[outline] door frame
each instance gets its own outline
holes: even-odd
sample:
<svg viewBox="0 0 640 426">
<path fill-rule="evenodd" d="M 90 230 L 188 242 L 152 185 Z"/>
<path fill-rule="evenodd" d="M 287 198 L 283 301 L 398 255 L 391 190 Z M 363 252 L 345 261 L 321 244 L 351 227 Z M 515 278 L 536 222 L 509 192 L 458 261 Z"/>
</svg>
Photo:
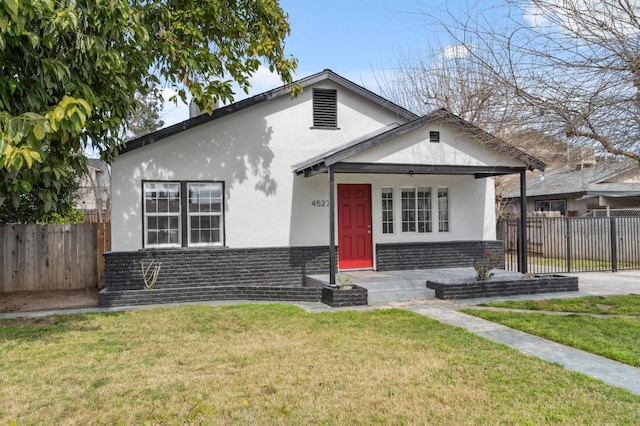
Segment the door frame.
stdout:
<svg viewBox="0 0 640 426">
<path fill-rule="evenodd" d="M 338 217 L 336 230 L 338 238 L 338 270 L 344 270 L 369 269 L 374 269 L 373 234 L 373 212 L 372 185 L 369 183 L 342 183 L 337 185 L 337 215 Z M 366 187 L 368 192 L 368 197 L 369 201 L 367 206 L 368 216 L 369 237 L 367 242 L 370 254 L 363 264 L 345 267 L 341 258 L 340 252 L 341 254 L 340 245 L 342 232 L 341 231 L 341 222 L 342 216 L 340 212 L 341 202 L 340 189 L 345 186 L 356 187 Z"/>
</svg>

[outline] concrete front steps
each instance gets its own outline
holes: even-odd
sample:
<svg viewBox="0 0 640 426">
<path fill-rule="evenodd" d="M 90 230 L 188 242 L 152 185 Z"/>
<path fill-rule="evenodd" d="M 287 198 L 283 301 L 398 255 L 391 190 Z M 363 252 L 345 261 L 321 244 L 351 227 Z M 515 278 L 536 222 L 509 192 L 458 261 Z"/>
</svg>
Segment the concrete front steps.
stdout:
<svg viewBox="0 0 640 426">
<path fill-rule="evenodd" d="M 413 273 L 414 271 L 389 272 L 363 271 L 348 271 L 343 274 L 348 275 L 351 283 L 367 289 L 369 304 L 378 303 L 395 302 L 430 299 L 435 298 L 435 291 L 430 289 L 426 288 L 426 280 L 423 274 Z M 311 287 L 316 286 L 321 287 L 327 285 L 329 281 L 329 274 L 320 274 L 307 276 L 306 285 Z"/>
</svg>

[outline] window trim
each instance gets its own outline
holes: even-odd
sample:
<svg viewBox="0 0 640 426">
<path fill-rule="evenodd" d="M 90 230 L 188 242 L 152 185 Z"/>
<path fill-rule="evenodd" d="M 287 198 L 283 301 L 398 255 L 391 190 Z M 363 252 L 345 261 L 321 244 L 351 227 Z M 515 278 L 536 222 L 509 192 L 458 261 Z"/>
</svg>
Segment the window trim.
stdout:
<svg viewBox="0 0 640 426">
<path fill-rule="evenodd" d="M 206 181 L 186 181 L 186 199 L 187 199 L 185 211 L 186 221 L 185 219 L 187 229 L 183 236 L 186 236 L 187 242 L 186 240 L 187 247 L 210 247 L 223 246 L 224 244 L 224 197 L 224 186 L 222 182 Z M 211 213 L 207 215 L 198 214 L 203 212 L 193 212 L 189 211 L 189 185 L 212 184 L 219 185 L 220 189 L 220 205 L 221 211 L 216 214 L 211 214 L 216 212 L 207 212 Z M 211 217 L 216 216 L 220 218 L 220 225 L 219 229 L 220 235 L 220 242 L 202 243 L 191 243 L 191 218 L 195 216 L 206 216 Z"/>
<path fill-rule="evenodd" d="M 142 249 L 197 248 L 217 247 L 226 246 L 226 191 L 226 186 L 225 181 L 213 180 L 168 180 L 142 179 L 141 185 L 142 239 Z M 157 244 L 149 245 L 147 242 L 147 236 L 145 194 L 145 184 L 156 183 L 162 184 L 171 183 L 180 185 L 180 203 L 179 226 L 179 244 Z M 221 219 L 220 234 L 221 240 L 219 243 L 205 244 L 200 243 L 189 245 L 189 228 L 188 223 L 189 219 L 188 204 L 188 184 L 197 184 L 199 183 L 213 183 L 221 185 Z"/>
<path fill-rule="evenodd" d="M 176 248 L 182 246 L 182 236 L 183 238 L 181 218 L 183 209 L 182 200 L 182 188 L 179 181 L 157 181 L 153 180 L 147 181 L 142 180 L 142 224 L 143 240 L 142 238 L 143 248 Z M 169 212 L 165 214 L 148 214 L 146 208 L 146 196 L 145 185 L 147 184 L 171 184 L 178 185 L 179 193 L 178 191 L 179 201 L 179 211 L 176 215 Z M 148 244 L 147 219 L 149 216 L 158 217 L 178 217 L 178 243 L 156 244 Z"/>
<path fill-rule="evenodd" d="M 422 185 L 417 185 L 413 186 L 401 186 L 401 197 L 400 210 L 401 214 L 400 231 L 403 234 L 432 234 L 434 231 L 433 208 L 433 202 L 434 192 L 432 186 Z M 430 195 L 429 199 L 430 201 L 428 210 L 430 219 L 429 221 L 425 221 L 425 223 L 430 223 L 430 229 L 425 231 L 419 231 L 419 211 L 418 192 L 420 189 L 429 191 Z M 414 207 L 413 208 L 414 218 L 409 224 L 413 223 L 414 230 L 405 231 L 404 228 L 405 221 L 403 217 L 404 209 L 402 202 L 404 199 L 403 194 L 406 190 L 412 190 L 413 192 Z"/>
<path fill-rule="evenodd" d="M 438 214 L 438 233 L 451 233 L 451 192 L 449 186 L 438 186 L 436 195 Z M 440 203 L 440 190 L 444 188 L 447 192 L 447 209 L 446 207 L 447 216 L 446 220 L 447 230 L 441 230 L 442 222 L 443 224 Z"/>
<path fill-rule="evenodd" d="M 382 235 L 392 235 L 396 234 L 396 229 L 394 205 L 395 190 L 394 186 L 384 185 L 380 187 L 381 213 L 381 231 Z M 391 198 L 391 208 L 390 210 L 391 216 L 390 221 L 385 222 L 391 225 L 392 232 L 385 232 L 385 226 L 384 213 L 389 211 L 384 209 L 383 205 L 385 200 L 383 197 L 383 190 L 390 190 Z"/>
</svg>

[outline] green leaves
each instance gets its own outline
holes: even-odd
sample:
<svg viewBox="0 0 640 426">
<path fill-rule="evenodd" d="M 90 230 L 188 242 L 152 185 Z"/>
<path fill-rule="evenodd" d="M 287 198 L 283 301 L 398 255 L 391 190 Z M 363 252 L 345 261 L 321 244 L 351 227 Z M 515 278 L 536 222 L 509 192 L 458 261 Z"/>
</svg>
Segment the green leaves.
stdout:
<svg viewBox="0 0 640 426">
<path fill-rule="evenodd" d="M 262 64 L 279 73 L 284 84 L 291 83 L 297 60 L 284 54 L 284 41 L 290 30 L 286 15 L 275 0 L 230 1 L 170 0 L 130 1 L 56 0 L 0 0 L 0 153 L 0 200 L 10 199 L 19 201 L 27 193 L 34 193 L 50 208 L 55 208 L 59 184 L 54 169 L 59 174 L 84 147 L 92 146 L 106 159 L 113 159 L 123 143 L 124 125 L 139 106 L 135 93 L 147 94 L 161 81 L 184 99 L 189 91 L 202 109 L 211 112 L 218 101 L 228 102 L 233 100 L 232 82 L 237 82 L 244 91 L 248 90 L 250 77 Z M 14 178 L 31 185 L 16 184 Z"/>
</svg>

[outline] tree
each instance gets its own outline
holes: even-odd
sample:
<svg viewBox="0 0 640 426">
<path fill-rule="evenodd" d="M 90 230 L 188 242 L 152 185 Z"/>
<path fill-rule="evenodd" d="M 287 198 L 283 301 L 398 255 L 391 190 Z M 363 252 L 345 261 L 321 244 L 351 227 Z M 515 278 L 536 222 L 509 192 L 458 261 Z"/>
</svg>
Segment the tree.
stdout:
<svg viewBox="0 0 640 426">
<path fill-rule="evenodd" d="M 135 97 L 139 105 L 132 113 L 127 122 L 127 127 L 125 131 L 126 137 L 131 139 L 143 136 L 159 129 L 164 125 L 164 121 L 160 118 L 161 104 L 161 99 L 157 94 L 157 90 L 154 90 L 146 96 L 137 93 Z"/>
<path fill-rule="evenodd" d="M 73 171 L 60 176 L 58 180 L 50 182 L 47 173 L 41 173 L 43 166 L 39 163 L 34 163 L 31 169 L 36 182 L 31 188 L 29 192 L 21 194 L 21 202 L 17 206 L 12 203 L 5 203 L 0 206 L 0 224 L 7 223 L 84 223 L 84 216 L 80 210 L 76 209 L 76 197 L 79 186 L 79 176 Z M 55 189 L 57 196 L 57 202 L 53 208 L 45 209 L 46 198 L 40 196 L 45 186 L 45 182 Z"/>
<path fill-rule="evenodd" d="M 55 183 L 83 168 L 85 158 L 77 153 L 90 146 L 99 152 L 103 160 L 112 161 L 123 141 L 123 131 L 131 114 L 139 105 L 134 94 L 146 95 L 159 84 L 172 88 L 184 102 L 189 92 L 203 111 L 211 112 L 218 101 L 232 101 L 234 94 L 231 87 L 234 80 L 243 90 L 248 91 L 250 77 L 263 62 L 287 84 L 291 83 L 296 60 L 284 53 L 284 40 L 290 30 L 286 15 L 275 0 L 236 1 L 232 0 L 117 0 L 96 2 L 91 0 L 35 0 L 27 2 L 4 0 L 0 5 L 0 203 L 9 200 L 16 208 L 36 184 L 45 211 L 53 209 L 60 200 L 60 188 Z M 291 94 L 297 93 L 298 88 L 294 86 Z"/>
<path fill-rule="evenodd" d="M 496 82 L 509 98 L 518 100 L 520 109 L 519 119 L 522 124 L 574 144 L 587 144 L 598 146 L 600 150 L 618 156 L 625 156 L 640 162 L 640 5 L 634 0 L 510 0 L 504 9 L 488 9 L 487 14 L 474 10 L 463 16 L 450 14 L 450 21 L 441 25 L 448 33 L 452 44 L 463 48 L 471 69 Z"/>
</svg>

